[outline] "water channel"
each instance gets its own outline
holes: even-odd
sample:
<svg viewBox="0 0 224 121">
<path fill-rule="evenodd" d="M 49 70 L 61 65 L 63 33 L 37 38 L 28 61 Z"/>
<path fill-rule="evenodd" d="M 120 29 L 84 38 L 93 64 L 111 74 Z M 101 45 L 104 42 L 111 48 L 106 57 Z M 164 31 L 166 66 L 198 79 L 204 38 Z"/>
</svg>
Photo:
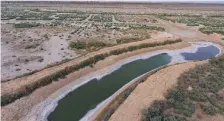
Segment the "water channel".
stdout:
<svg viewBox="0 0 224 121">
<path fill-rule="evenodd" d="M 125 85 L 137 77 L 152 70 L 170 63 L 173 57 L 167 53 L 162 53 L 157 55 L 156 55 L 146 59 L 141 59 L 133 61 L 129 63 L 125 64 L 115 71 L 105 76 L 100 79 L 94 79 L 85 84 L 86 85 L 81 86 L 67 94 L 64 98 L 58 101 L 58 104 L 54 111 L 50 113 L 47 119 L 50 121 L 77 121 L 87 114 L 87 112 L 94 108 L 103 101 L 108 98 Z M 195 53 L 186 52 L 182 52 L 178 53 L 187 61 L 204 60 L 209 59 L 215 56 L 220 53 L 220 49 L 213 45 L 209 45 L 207 46 L 199 47 Z"/>
</svg>

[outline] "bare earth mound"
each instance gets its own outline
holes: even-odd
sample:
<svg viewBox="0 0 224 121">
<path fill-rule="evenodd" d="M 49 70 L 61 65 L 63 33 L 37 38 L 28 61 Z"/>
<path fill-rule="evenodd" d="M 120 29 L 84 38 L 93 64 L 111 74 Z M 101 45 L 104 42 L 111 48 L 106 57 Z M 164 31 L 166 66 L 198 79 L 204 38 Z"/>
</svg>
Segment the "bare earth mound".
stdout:
<svg viewBox="0 0 224 121">
<path fill-rule="evenodd" d="M 134 91 L 131 94 L 124 102 L 115 112 L 112 116 L 111 115 L 110 121 L 140 121 L 142 117 L 142 112 L 145 108 L 150 106 L 154 100 L 158 100 L 165 99 L 164 96 L 167 93 L 168 89 L 172 88 L 176 83 L 177 82 L 177 78 L 183 73 L 190 69 L 195 67 L 197 65 L 205 63 L 205 61 L 201 61 L 203 62 L 192 62 L 181 64 L 176 65 L 165 68 L 149 77 L 148 77 L 146 81 L 138 85 Z"/>
</svg>

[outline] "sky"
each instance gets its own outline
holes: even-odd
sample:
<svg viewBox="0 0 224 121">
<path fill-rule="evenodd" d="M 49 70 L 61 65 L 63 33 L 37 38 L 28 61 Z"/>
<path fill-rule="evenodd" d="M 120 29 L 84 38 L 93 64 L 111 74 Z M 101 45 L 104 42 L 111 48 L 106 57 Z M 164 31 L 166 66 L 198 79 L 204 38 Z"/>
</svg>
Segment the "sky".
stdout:
<svg viewBox="0 0 224 121">
<path fill-rule="evenodd" d="M 189 1 L 189 2 L 192 1 L 191 2 L 195 1 L 199 1 L 203 2 L 210 1 L 210 2 L 215 0 L 77 0 L 78 1 L 136 1 L 134 2 L 139 1 L 152 2 L 167 2 L 172 1 L 170 2 L 175 1 L 179 1 L 177 2 L 186 1 L 184 2 Z M 220 1 L 224 1 L 224 0 L 218 0 Z"/>
<path fill-rule="evenodd" d="M 93 1 L 108 2 L 198 2 L 202 3 L 200 2 L 205 3 L 224 3 L 224 0 L 2 0 L 5 1 Z"/>
</svg>

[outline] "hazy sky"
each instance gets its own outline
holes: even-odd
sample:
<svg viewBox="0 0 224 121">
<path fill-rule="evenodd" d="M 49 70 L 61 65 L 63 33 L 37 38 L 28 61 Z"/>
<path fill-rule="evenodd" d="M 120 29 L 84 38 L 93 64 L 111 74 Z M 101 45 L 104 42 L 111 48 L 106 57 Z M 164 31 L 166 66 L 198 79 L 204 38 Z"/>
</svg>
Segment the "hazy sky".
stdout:
<svg viewBox="0 0 224 121">
<path fill-rule="evenodd" d="M 176 1 L 180 2 L 185 1 L 185 2 L 188 1 L 199 1 L 204 2 L 211 1 L 209 2 L 216 1 L 224 1 L 224 0 L 74 0 L 77 1 L 141 1 L 154 2 L 163 2 Z"/>
<path fill-rule="evenodd" d="M 224 0 L 2 0 L 5 1 L 106 1 L 110 2 L 114 1 L 127 2 L 129 1 L 134 2 L 213 2 L 217 1 L 224 2 Z"/>
</svg>

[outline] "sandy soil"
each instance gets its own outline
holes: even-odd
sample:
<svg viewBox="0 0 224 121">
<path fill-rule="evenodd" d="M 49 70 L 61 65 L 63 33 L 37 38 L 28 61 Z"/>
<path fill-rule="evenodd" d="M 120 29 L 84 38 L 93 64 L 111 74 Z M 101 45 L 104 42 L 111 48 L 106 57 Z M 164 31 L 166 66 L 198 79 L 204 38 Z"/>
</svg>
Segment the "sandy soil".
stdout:
<svg viewBox="0 0 224 121">
<path fill-rule="evenodd" d="M 68 35 L 68 31 L 66 34 L 66 32 L 59 34 L 54 34 L 56 29 L 46 28 L 24 29 L 15 29 L 10 27 L 10 25 L 3 25 L 2 32 L 1 30 L 2 36 L 2 44 L 1 42 L 2 49 L 1 60 L 2 66 L 1 64 L 2 70 L 1 81 L 3 81 L 14 78 L 18 76 L 38 70 L 55 63 L 63 60 L 70 59 L 80 56 L 68 48 L 68 41 L 65 40 Z M 65 37 L 60 37 L 61 34 L 63 34 Z"/>
<path fill-rule="evenodd" d="M 115 112 L 112 116 L 111 115 L 110 121 L 141 121 L 142 111 L 146 108 L 150 106 L 154 100 L 158 100 L 165 99 L 164 95 L 168 92 L 166 91 L 176 85 L 177 79 L 181 74 L 190 69 L 195 67 L 196 65 L 205 63 L 206 61 L 202 62 L 190 62 L 182 64 L 174 65 L 166 68 L 148 77 L 146 81 L 142 83 L 140 83 L 124 102 Z"/>
<path fill-rule="evenodd" d="M 88 58 L 97 54 L 108 52 L 112 50 L 118 49 L 119 48 L 123 48 L 128 46 L 142 44 L 140 43 L 160 42 L 164 41 L 168 39 L 177 39 L 177 37 L 165 32 L 161 32 L 159 33 L 154 35 L 151 39 L 147 39 L 142 41 L 132 43 L 124 44 L 116 46 L 110 47 L 103 49 L 100 50 L 92 53 L 88 53 L 88 54 L 79 58 L 74 59 L 74 60 L 67 62 L 58 66 L 53 66 L 55 67 L 48 68 L 36 73 L 25 77 L 19 78 L 13 80 L 7 81 L 9 82 L 2 83 L 1 95 L 8 93 L 12 93 L 12 92 L 17 90 L 23 87 L 28 84 L 30 84 L 34 82 L 39 80 L 39 79 L 51 74 L 66 67 L 67 66 L 69 66 L 77 64 L 82 61 Z"/>
<path fill-rule="evenodd" d="M 36 22 L 37 24 L 40 20 L 6 20 L 1 24 L 2 26 L 1 35 L 2 33 L 2 44 L 1 42 L 2 50 L 1 60 L 2 64 L 1 66 L 3 71 L 2 74 L 1 81 L 7 81 L 16 77 L 39 70 L 49 66 L 67 59 L 72 59 L 85 54 L 89 52 L 85 50 L 77 50 L 69 48 L 69 43 L 78 41 L 89 42 L 94 42 L 98 41 L 103 42 L 107 44 L 117 44 L 116 40 L 124 38 L 149 38 L 158 32 L 149 30 L 140 31 L 130 30 L 126 27 L 127 30 L 117 30 L 108 28 L 103 26 L 104 24 L 108 24 L 108 22 L 99 22 L 89 21 L 89 20 L 93 14 L 90 14 L 86 20 L 82 21 L 63 21 L 64 25 L 55 27 L 51 27 L 47 26 L 34 28 L 14 28 L 13 23 Z M 135 23 L 121 23 L 117 22 L 116 24 L 137 24 Z M 115 24 L 114 22 L 110 22 L 111 25 Z M 114 25 L 114 27 L 121 26 L 119 25 Z M 44 21 L 49 21 L 47 20 L 41 20 Z"/>
</svg>

